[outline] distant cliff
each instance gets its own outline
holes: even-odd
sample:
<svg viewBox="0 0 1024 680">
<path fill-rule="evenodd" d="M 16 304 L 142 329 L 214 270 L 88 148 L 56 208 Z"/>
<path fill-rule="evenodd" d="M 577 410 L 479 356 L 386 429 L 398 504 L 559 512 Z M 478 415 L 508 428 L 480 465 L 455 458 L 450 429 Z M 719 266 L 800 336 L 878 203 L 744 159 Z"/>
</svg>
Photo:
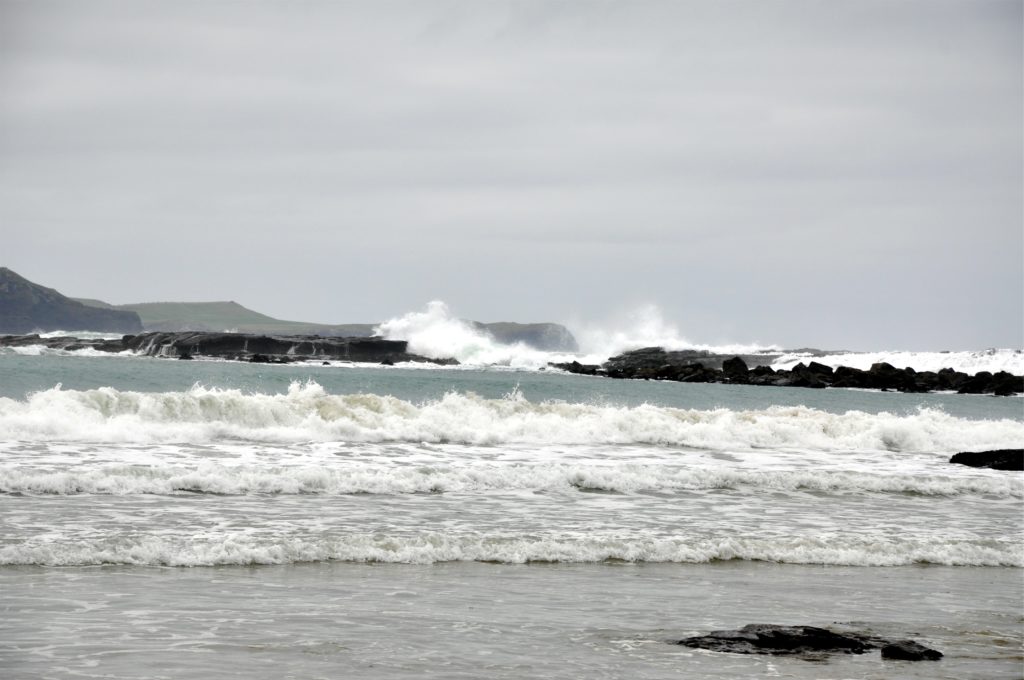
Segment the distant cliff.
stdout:
<svg viewBox="0 0 1024 680">
<path fill-rule="evenodd" d="M 143 329 L 139 315 L 131 311 L 93 307 L 67 297 L 55 290 L 35 284 L 5 267 L 0 267 L 0 333 L 19 334 L 60 330 L 129 333 L 138 333 Z"/>
<path fill-rule="evenodd" d="M 577 352 L 579 348 L 576 339 L 568 329 L 560 324 L 550 323 L 533 323 L 525 324 L 510 322 L 501 322 L 489 323 L 469 322 L 475 327 L 491 336 L 500 343 L 507 344 L 521 343 L 534 348 L 546 351 L 565 352 Z"/>
<path fill-rule="evenodd" d="M 281 335 L 317 335 L 325 337 L 372 337 L 377 324 L 364 323 L 348 324 L 322 324 L 277 319 L 247 308 L 234 301 L 216 302 L 174 302 L 136 303 L 116 306 L 97 300 L 78 298 L 79 302 L 96 308 L 125 310 L 138 313 L 145 331 L 180 332 L 190 331 L 215 332 L 231 331 L 241 333 Z M 576 340 L 568 329 L 561 325 L 552 323 L 531 323 L 525 324 L 510 322 L 483 323 L 468 321 L 474 328 L 504 344 L 522 343 L 530 347 L 546 351 L 573 352 L 578 350 Z"/>
<path fill-rule="evenodd" d="M 98 300 L 79 298 L 80 302 L 95 307 L 128 310 L 138 314 L 146 331 L 177 332 L 191 331 L 214 332 L 229 331 L 243 333 L 297 335 L 318 335 L 326 337 L 368 337 L 373 335 L 374 324 L 323 324 L 277 319 L 247 308 L 235 301 L 191 302 L 162 302 L 136 303 L 114 306 Z"/>
</svg>

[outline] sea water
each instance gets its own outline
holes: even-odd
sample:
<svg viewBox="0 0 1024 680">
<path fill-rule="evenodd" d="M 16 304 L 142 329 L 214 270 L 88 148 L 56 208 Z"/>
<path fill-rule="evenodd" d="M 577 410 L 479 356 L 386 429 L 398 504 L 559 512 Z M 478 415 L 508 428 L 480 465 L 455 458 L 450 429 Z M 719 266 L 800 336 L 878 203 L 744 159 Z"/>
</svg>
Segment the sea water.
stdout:
<svg viewBox="0 0 1024 680">
<path fill-rule="evenodd" d="M 967 395 L 927 395 L 610 380 L 535 370 L 391 368 L 337 364 L 272 366 L 225 362 L 0 353 L 0 662 L 4 677 L 100 678 L 579 677 L 1017 678 L 1022 674 L 1024 532 L 1022 475 L 948 464 L 955 451 L 1020 446 L 1024 438 L 1024 399 Z M 947 654 L 940 663 L 882 661 L 877 653 L 813 661 L 704 652 L 671 644 L 682 637 L 756 622 L 837 626 L 920 641 Z"/>
</svg>

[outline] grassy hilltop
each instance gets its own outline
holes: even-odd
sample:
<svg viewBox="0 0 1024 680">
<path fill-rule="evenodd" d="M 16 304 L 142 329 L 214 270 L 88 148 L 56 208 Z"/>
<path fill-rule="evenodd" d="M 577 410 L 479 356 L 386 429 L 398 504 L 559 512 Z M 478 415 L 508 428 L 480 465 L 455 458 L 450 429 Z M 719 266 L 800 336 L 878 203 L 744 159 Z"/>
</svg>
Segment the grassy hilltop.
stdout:
<svg viewBox="0 0 1024 680">
<path fill-rule="evenodd" d="M 246 333 L 339 336 L 371 336 L 374 324 L 342 324 L 336 325 L 280 320 L 247 308 L 234 301 L 196 302 L 169 302 L 137 303 L 114 306 L 98 300 L 77 299 L 84 304 L 104 308 L 133 311 L 138 314 L 146 331 L 180 331 L 185 330 L 208 331 L 223 331 L 228 330 Z"/>
</svg>

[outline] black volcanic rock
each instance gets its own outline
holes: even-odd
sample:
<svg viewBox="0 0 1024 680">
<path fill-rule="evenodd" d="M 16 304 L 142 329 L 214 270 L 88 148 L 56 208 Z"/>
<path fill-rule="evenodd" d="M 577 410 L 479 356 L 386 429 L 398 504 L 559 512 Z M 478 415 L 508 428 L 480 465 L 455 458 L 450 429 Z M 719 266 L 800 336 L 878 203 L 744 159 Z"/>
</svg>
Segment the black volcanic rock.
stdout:
<svg viewBox="0 0 1024 680">
<path fill-rule="evenodd" d="M 124 348 L 152 356 L 179 356 L 183 354 L 271 363 L 284 363 L 296 360 L 326 359 L 344 361 L 378 363 L 389 361 L 393 363 L 411 361 L 446 364 L 457 363 L 454 359 L 438 360 L 407 353 L 407 342 L 373 337 L 274 336 L 236 333 L 213 333 L 197 332 L 167 333 L 155 332 L 126 337 L 122 343 Z"/>
<path fill-rule="evenodd" d="M 749 624 L 737 630 L 716 631 L 706 635 L 686 638 L 675 643 L 683 646 L 719 652 L 742 654 L 759 654 L 801 656 L 810 659 L 820 659 L 823 654 L 861 654 L 880 647 L 882 657 L 886 659 L 913 660 L 936 660 L 942 658 L 942 653 L 911 640 L 890 640 L 865 633 L 851 632 L 836 632 L 828 629 L 810 626 L 786 626 L 767 624 Z"/>
<path fill-rule="evenodd" d="M 575 360 L 571 362 L 561 363 L 549 363 L 550 366 L 572 373 L 584 375 L 597 375 L 600 369 L 599 365 L 583 364 Z"/>
<path fill-rule="evenodd" d="M 915 393 L 954 389 L 963 392 L 976 392 L 1003 396 L 1024 392 L 1024 376 L 1015 376 L 1005 372 L 994 374 L 981 372 L 972 377 L 948 368 L 936 372 L 926 371 L 918 372 L 909 367 L 900 369 L 886 363 L 875 363 L 868 371 L 842 366 L 835 368 L 813 361 L 808 364 L 799 363 L 788 370 L 774 370 L 769 364 L 781 355 L 775 354 L 721 355 L 699 350 L 667 351 L 660 347 L 648 347 L 624 353 L 610 358 L 601 367 L 573 362 L 551 365 L 569 372 L 626 379 L 665 380 L 682 382 L 719 383 L 814 388 L 836 387 L 887 390 Z"/>
<path fill-rule="evenodd" d="M 71 299 L 52 289 L 35 284 L 5 267 L 0 267 L 0 333 L 21 334 L 37 331 L 45 332 L 59 330 L 129 333 L 142 331 L 141 321 L 135 312 L 90 307 Z"/>
<path fill-rule="evenodd" d="M 37 335 L 25 336 L 0 336 L 0 346 L 41 345 L 57 349 L 73 350 L 89 347 L 100 351 L 113 352 L 130 351 L 149 356 L 177 358 L 188 357 L 211 357 L 260 363 L 285 363 L 308 360 L 330 360 L 375 363 L 419 362 L 451 365 L 459 363 L 454 359 L 435 359 L 407 353 L 407 342 L 372 337 L 267 336 L 236 333 L 215 333 L 193 332 L 173 333 L 156 332 L 124 336 L 119 340 L 85 340 L 72 337 L 42 338 Z"/>
<path fill-rule="evenodd" d="M 765 624 L 751 624 L 737 630 L 715 631 L 709 634 L 681 640 L 676 644 L 713 651 L 748 654 L 797 655 L 824 652 L 862 654 L 873 647 L 859 636 L 845 635 L 821 628 L 809 626 L 784 626 Z"/>
<path fill-rule="evenodd" d="M 941 652 L 924 646 L 912 640 L 893 641 L 881 647 L 881 658 L 888 659 L 913 661 L 928 660 L 939 660 L 944 656 Z"/>
<path fill-rule="evenodd" d="M 1024 470 L 1024 449 L 1003 449 L 998 450 L 967 452 L 958 453 L 951 457 L 949 463 L 960 464 L 975 467 L 985 467 L 1000 470 Z"/>
<path fill-rule="evenodd" d="M 723 362 L 722 367 L 722 371 L 731 382 L 746 382 L 748 377 L 749 371 L 747 364 L 741 358 L 737 356 Z"/>
</svg>

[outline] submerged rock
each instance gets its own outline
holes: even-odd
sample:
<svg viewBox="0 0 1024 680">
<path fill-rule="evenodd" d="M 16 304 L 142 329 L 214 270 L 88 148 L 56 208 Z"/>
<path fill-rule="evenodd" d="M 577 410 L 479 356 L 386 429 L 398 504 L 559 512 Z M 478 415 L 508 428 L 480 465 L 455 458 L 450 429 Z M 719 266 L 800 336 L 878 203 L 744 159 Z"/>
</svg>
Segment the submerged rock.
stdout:
<svg viewBox="0 0 1024 680">
<path fill-rule="evenodd" d="M 942 658 L 943 654 L 937 650 L 931 649 L 911 640 L 903 640 L 901 641 L 891 642 L 881 647 L 881 655 L 883 659 L 905 660 L 909 661 L 930 660 L 938 660 Z"/>
<path fill-rule="evenodd" d="M 942 658 L 942 653 L 911 640 L 890 640 L 865 633 L 849 632 L 838 632 L 814 626 L 785 626 L 769 624 L 749 624 L 737 630 L 716 631 L 706 635 L 686 638 L 675 643 L 684 646 L 712 651 L 742 654 L 763 654 L 801 656 L 817 660 L 823 654 L 862 654 L 868 651 L 881 648 L 884 659 L 915 660 L 936 660 Z"/>
<path fill-rule="evenodd" d="M 1000 470 L 1024 470 L 1024 449 L 1004 449 L 998 450 L 967 452 L 958 453 L 951 457 L 949 463 L 960 464 L 975 467 L 985 467 Z"/>
<path fill-rule="evenodd" d="M 709 634 L 680 640 L 677 644 L 685 646 L 722 652 L 749 654 L 796 655 L 824 652 L 862 654 L 873 647 L 860 637 L 841 634 L 826 629 L 809 626 L 783 626 L 767 624 L 750 624 L 738 630 L 715 631 Z"/>
</svg>

